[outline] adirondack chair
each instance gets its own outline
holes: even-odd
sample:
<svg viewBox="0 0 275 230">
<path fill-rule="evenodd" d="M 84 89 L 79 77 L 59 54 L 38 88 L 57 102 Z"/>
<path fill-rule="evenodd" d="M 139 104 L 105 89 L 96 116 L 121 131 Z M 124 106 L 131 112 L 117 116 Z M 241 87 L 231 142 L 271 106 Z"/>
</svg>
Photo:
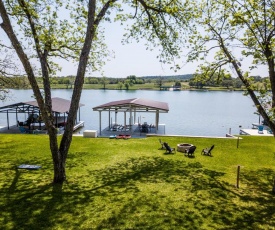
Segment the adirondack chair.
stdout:
<svg viewBox="0 0 275 230">
<path fill-rule="evenodd" d="M 201 153 L 202 155 L 206 155 L 211 156 L 211 151 L 213 150 L 214 146 L 213 144 L 210 148 L 207 148 L 203 149 Z"/>
<path fill-rule="evenodd" d="M 185 150 L 185 156 L 192 157 L 194 157 L 194 153 L 196 149 L 196 146 L 192 145 L 190 148 Z"/>
<path fill-rule="evenodd" d="M 166 150 L 167 151 L 165 152 L 170 154 L 174 152 L 175 154 L 176 152 L 175 148 L 170 147 L 168 144 L 169 143 L 164 142 L 163 144 Z"/>
<path fill-rule="evenodd" d="M 161 139 L 159 139 L 159 143 L 161 144 L 161 148 L 159 149 L 165 149 L 164 142 L 161 141 Z"/>
</svg>

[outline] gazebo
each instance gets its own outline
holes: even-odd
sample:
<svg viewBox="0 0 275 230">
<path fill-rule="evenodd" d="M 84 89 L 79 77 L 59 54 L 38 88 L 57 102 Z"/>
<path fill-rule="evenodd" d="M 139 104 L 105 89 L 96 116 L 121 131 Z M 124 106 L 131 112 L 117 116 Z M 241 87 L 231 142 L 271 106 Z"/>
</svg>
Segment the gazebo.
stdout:
<svg viewBox="0 0 275 230">
<path fill-rule="evenodd" d="M 155 113 L 155 126 L 158 131 L 159 121 L 159 114 L 162 113 L 168 113 L 169 109 L 169 105 L 165 102 L 153 101 L 153 100 L 138 98 L 134 98 L 132 99 L 128 99 L 124 100 L 114 101 L 101 105 L 97 106 L 93 108 L 93 111 L 98 111 L 99 113 L 99 129 L 100 135 L 102 130 L 101 125 L 101 113 L 104 112 L 108 112 L 109 114 L 109 128 L 111 128 L 111 112 L 115 112 L 115 124 L 117 121 L 117 113 L 119 112 L 123 112 L 124 114 L 124 127 L 126 127 L 126 113 L 130 113 L 129 124 L 131 130 L 132 126 L 132 125 L 136 123 L 136 117 L 137 119 L 136 113 L 138 112 L 142 112 L 146 113 L 151 112 Z"/>
<path fill-rule="evenodd" d="M 6 113 L 7 115 L 7 128 L 9 129 L 10 125 L 9 118 L 9 114 L 15 114 L 16 116 L 16 123 L 18 120 L 18 114 L 23 113 L 30 115 L 31 114 L 36 114 L 40 115 L 40 112 L 38 104 L 36 100 L 34 101 L 22 102 L 1 107 L 0 108 L 0 113 Z M 71 101 L 57 97 L 53 97 L 55 98 L 52 98 L 52 108 L 54 115 L 56 119 L 56 126 L 58 122 L 62 122 L 65 123 L 66 121 L 66 117 L 70 107 Z M 80 122 L 80 107 L 84 106 L 85 105 L 80 103 L 79 106 L 79 110 L 78 119 Z"/>
</svg>

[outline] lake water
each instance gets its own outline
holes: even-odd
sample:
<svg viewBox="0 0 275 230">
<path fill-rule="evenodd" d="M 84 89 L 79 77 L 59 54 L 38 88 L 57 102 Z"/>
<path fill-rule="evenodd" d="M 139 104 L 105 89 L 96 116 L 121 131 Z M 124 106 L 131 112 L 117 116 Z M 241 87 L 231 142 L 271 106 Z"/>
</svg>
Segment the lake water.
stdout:
<svg viewBox="0 0 275 230">
<path fill-rule="evenodd" d="M 231 130 L 231 134 L 239 134 L 239 125 L 243 128 L 251 128 L 253 123 L 258 122 L 258 115 L 253 114 L 256 110 L 250 98 L 246 96 L 243 96 L 242 92 L 226 91 L 151 91 L 139 90 L 135 91 L 115 90 L 83 90 L 80 102 L 86 105 L 81 108 L 81 120 L 85 121 L 85 125 L 84 129 L 92 129 L 99 130 L 99 113 L 92 110 L 93 107 L 112 101 L 134 98 L 144 98 L 169 103 L 169 113 L 160 113 L 160 124 L 165 124 L 165 134 L 185 135 L 208 136 L 223 136 Z M 33 100 L 31 90 L 12 90 L 13 101 L 0 102 L 0 106 Z M 52 97 L 59 97 L 70 100 L 71 98 L 72 90 L 58 90 L 52 90 Z M 155 123 L 155 113 L 138 113 L 137 116 L 142 122 Z M 102 113 L 102 128 L 108 127 L 108 113 Z M 6 114 L 0 114 L 0 126 L 6 126 Z M 124 124 L 124 114 L 122 113 L 117 116 L 118 123 Z M 16 123 L 16 119 L 10 117 L 10 123 Z M 27 117 L 18 117 L 23 121 Z M 111 116 L 114 122 L 114 112 Z"/>
</svg>

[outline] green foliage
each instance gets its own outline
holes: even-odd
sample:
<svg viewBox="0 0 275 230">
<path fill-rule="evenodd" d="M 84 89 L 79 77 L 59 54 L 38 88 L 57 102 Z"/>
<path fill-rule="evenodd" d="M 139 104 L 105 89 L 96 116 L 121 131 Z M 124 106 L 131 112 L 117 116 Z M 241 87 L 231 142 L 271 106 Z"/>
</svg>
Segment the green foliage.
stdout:
<svg viewBox="0 0 275 230">
<path fill-rule="evenodd" d="M 275 23 L 270 19 L 275 17 L 275 7 L 273 2 L 268 0 L 254 1 L 237 1 L 233 0 L 217 1 L 210 1 L 206 0 L 199 3 L 194 6 L 195 24 L 191 26 L 192 33 L 190 33 L 189 41 L 191 50 L 188 56 L 188 61 L 203 61 L 204 63 L 198 72 L 206 80 L 198 79 L 202 85 L 215 75 L 219 77 L 227 75 L 227 71 L 231 70 L 242 82 L 245 88 L 262 116 L 266 120 L 273 131 L 275 131 L 274 114 L 272 115 L 275 105 L 275 73 L 274 64 L 275 60 L 274 55 L 275 39 Z M 260 86 L 250 72 L 257 67 L 265 68 L 268 73 L 269 82 L 270 86 L 263 84 Z M 248 70 L 243 68 L 244 61 L 249 66 Z M 214 60 L 209 63 L 208 60 L 209 57 Z M 199 25 L 199 30 L 196 29 Z"/>
<path fill-rule="evenodd" d="M 109 81 L 108 80 L 106 77 L 102 77 L 100 80 L 100 82 L 103 86 L 103 89 L 106 89 L 106 85 L 107 85 Z"/>
<path fill-rule="evenodd" d="M 143 78 L 139 78 L 134 75 L 130 75 L 132 76 L 127 76 L 127 78 L 125 79 L 129 80 L 129 81 L 132 85 L 135 84 L 144 84 L 144 79 Z"/>
<path fill-rule="evenodd" d="M 187 24 L 183 19 L 187 20 L 187 15 L 190 11 L 188 4 L 178 0 L 174 1 L 165 0 L 161 1 L 156 0 L 150 1 L 139 0 L 135 1 L 123 1 L 119 4 L 116 0 L 104 1 L 85 1 L 73 0 L 69 1 L 35 0 L 26 1 L 22 0 L 14 0 L 6 1 L 0 0 L 1 27 L 9 39 L 8 48 L 15 51 L 19 58 L 27 75 L 47 128 L 50 140 L 54 170 L 54 183 L 62 183 L 66 177 L 65 168 L 68 151 L 71 143 L 73 123 L 76 115 L 86 72 L 99 70 L 106 60 L 109 54 L 104 43 L 104 38 L 102 21 L 112 21 L 111 11 L 118 11 L 115 20 L 119 20 L 123 23 L 130 18 L 134 20 L 129 29 L 130 33 L 126 40 L 130 37 L 138 40 L 143 37 L 154 46 L 161 45 L 162 49 L 162 62 L 167 61 L 171 62 L 174 56 L 178 54 L 178 42 L 179 32 Z M 56 59 L 64 59 L 71 62 L 78 62 L 77 75 L 71 78 L 66 88 L 74 88 L 70 107 L 65 131 L 59 146 L 53 121 L 51 98 L 52 83 L 56 80 L 49 78 L 61 70 Z M 34 63 L 39 63 L 39 71 L 43 81 L 44 98 L 42 95 L 38 83 L 35 77 L 37 74 L 36 67 Z M 133 17 L 128 14 L 121 15 L 123 9 L 132 8 L 135 13 Z M 132 83 L 127 80 L 124 83 L 127 90 Z M 107 83 L 104 78 L 102 83 L 105 89 Z M 0 44 L 0 48 L 5 47 L 5 44 Z M 182 14 L 185 9 L 186 14 Z M 19 31 L 18 35 L 15 31 Z"/>
<path fill-rule="evenodd" d="M 161 88 L 163 85 L 164 81 L 162 77 L 160 76 L 159 78 L 155 80 L 155 83 L 156 87 Z"/>
<path fill-rule="evenodd" d="M 0 139 L 0 174 L 1 178 L 0 185 L 1 194 L 0 201 L 1 211 L 0 224 L 3 229 L 104 229 L 234 229 L 272 229 L 275 224 L 274 197 L 271 193 L 272 181 L 275 175 L 274 166 L 274 139 L 270 137 L 252 137 L 244 136 L 240 141 L 239 148 L 235 147 L 238 140 L 221 138 L 161 137 L 163 141 L 168 142 L 170 146 L 175 147 L 179 143 L 191 143 L 196 145 L 195 158 L 189 158 L 178 152 L 172 155 L 166 155 L 164 150 L 160 150 L 159 137 L 141 138 L 125 140 L 116 140 L 104 138 L 90 138 L 74 137 L 67 162 L 68 173 L 67 182 L 62 185 L 52 185 L 52 164 L 49 157 L 50 151 L 46 146 L 50 145 L 47 136 L 41 135 L 1 135 Z M 16 169 L 20 164 L 31 164 L 43 166 L 38 170 L 28 170 Z M 204 148 L 209 147 L 214 144 L 213 157 L 203 156 L 199 152 Z M 240 189 L 236 188 L 237 165 L 240 165 Z"/>
<path fill-rule="evenodd" d="M 13 96 L 9 94 L 9 89 L 25 89 L 30 87 L 30 86 L 26 77 L 20 77 L 16 76 L 10 77 L 0 76 L 0 101 L 3 101 Z"/>
<path fill-rule="evenodd" d="M 180 39 L 178 38 L 184 37 L 188 30 L 188 21 L 192 19 L 192 9 L 188 1 L 172 1 L 166 0 L 162 1 L 154 0 L 145 2 L 143 1 L 129 2 L 133 11 L 128 16 L 128 18 L 135 18 L 133 25 L 128 27 L 127 32 L 124 36 L 123 43 L 130 43 L 134 39 L 138 42 L 142 40 L 146 42 L 147 50 L 152 50 L 156 48 L 160 49 L 160 55 L 156 57 L 163 63 L 174 63 L 174 58 L 179 55 Z M 122 23 L 125 19 L 123 16 Z M 175 65 L 176 71 L 177 69 L 177 65 Z"/>
<path fill-rule="evenodd" d="M 121 90 L 123 86 L 123 83 L 120 81 L 118 84 L 118 89 Z"/>
<path fill-rule="evenodd" d="M 92 77 L 86 77 L 85 80 L 85 84 L 98 84 L 99 83 L 99 79 Z"/>
<path fill-rule="evenodd" d="M 196 88 L 201 89 L 204 87 L 224 87 L 228 89 L 233 89 L 231 88 L 238 89 L 243 89 L 243 85 L 244 86 L 241 80 L 237 78 L 231 78 L 226 77 L 216 76 L 215 75 L 210 78 L 207 79 L 204 74 L 196 74 L 191 80 L 190 78 L 189 84 L 191 87 L 195 87 Z M 263 82 L 262 78 L 261 80 L 260 78 L 259 82 Z"/>
<path fill-rule="evenodd" d="M 176 87 L 181 87 L 181 82 L 180 81 L 176 81 L 175 84 Z"/>
<path fill-rule="evenodd" d="M 129 89 L 133 84 L 131 80 L 126 80 L 124 81 L 124 85 L 126 89 L 126 90 L 130 90 Z"/>
</svg>

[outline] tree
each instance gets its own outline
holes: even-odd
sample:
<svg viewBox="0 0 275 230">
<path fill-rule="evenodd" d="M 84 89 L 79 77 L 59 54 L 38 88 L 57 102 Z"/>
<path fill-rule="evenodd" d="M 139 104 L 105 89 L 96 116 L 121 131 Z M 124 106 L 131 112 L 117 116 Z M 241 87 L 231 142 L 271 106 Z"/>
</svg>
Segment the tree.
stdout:
<svg viewBox="0 0 275 230">
<path fill-rule="evenodd" d="M 119 4 L 118 0 L 97 1 L 93 0 L 60 1 L 44 0 L 38 1 L 12 0 L 8 1 L 0 0 L 0 13 L 2 21 L 0 25 L 7 37 L 20 60 L 30 83 L 39 107 L 48 132 L 54 169 L 54 177 L 53 182 L 62 184 L 66 178 L 65 166 L 69 148 L 72 140 L 73 128 L 84 82 L 84 77 L 87 70 L 96 70 L 101 67 L 107 54 L 100 28 L 100 24 L 105 21 L 112 21 L 111 10 L 117 13 L 113 20 L 119 20 L 123 23 L 128 20 L 133 19 L 134 21 L 123 41 L 127 43 L 132 38 L 139 39 L 143 38 L 154 46 L 162 45 L 160 59 L 171 61 L 178 51 L 176 42 L 184 27 L 178 22 L 184 22 L 183 18 L 192 11 L 179 0 L 171 1 L 162 1 L 126 0 Z M 52 109 L 50 77 L 54 75 L 59 68 L 55 58 L 61 58 L 78 62 L 78 66 L 71 100 L 75 103 L 71 103 L 68 115 L 66 128 L 60 142 L 57 139 L 57 134 Z M 39 63 L 39 70 L 43 80 L 43 88 L 44 94 L 43 96 L 37 83 L 35 67 L 31 59 L 33 59 Z M 123 7 L 133 10 L 129 13 L 123 14 Z M 20 30 L 19 35 L 14 32 Z M 186 15 L 182 11 L 186 9 Z"/>
<path fill-rule="evenodd" d="M 136 84 L 136 80 L 137 80 L 135 75 L 129 75 L 131 76 L 127 76 L 126 79 L 130 81 L 132 84 Z"/>
<path fill-rule="evenodd" d="M 100 82 L 103 86 L 104 91 L 106 88 L 106 86 L 109 82 L 107 78 L 106 77 L 102 77 L 100 81 Z"/>
<path fill-rule="evenodd" d="M 29 85 L 25 83 L 25 78 L 23 77 L 19 77 L 20 73 L 18 69 L 16 64 L 12 62 L 12 59 L 11 50 L 3 44 L 1 45 L 0 46 L 0 101 L 4 101 L 10 97 L 8 88 L 27 88 Z"/>
<path fill-rule="evenodd" d="M 71 75 L 69 77 L 68 75 L 68 80 L 69 80 L 67 84 L 67 90 L 70 86 L 70 89 L 72 89 L 75 81 L 75 76 Z"/>
<path fill-rule="evenodd" d="M 207 81 L 199 74 L 195 74 L 193 78 L 191 78 L 189 82 L 189 86 L 194 87 L 198 89 L 202 89 L 206 84 L 205 82 Z"/>
<path fill-rule="evenodd" d="M 222 0 L 220 1 L 201 1 L 200 7 L 197 6 L 197 22 L 201 30 L 197 30 L 192 35 L 189 40 L 192 44 L 189 60 L 207 60 L 207 55 L 214 55 L 214 60 L 204 66 L 204 72 L 221 73 L 225 69 L 233 71 L 242 82 L 258 111 L 267 123 L 275 137 L 275 124 L 274 120 L 275 98 L 275 58 L 274 54 L 275 50 L 275 2 L 271 0 L 250 1 L 234 0 Z M 266 68 L 268 72 L 271 91 L 261 90 L 257 91 L 254 84 L 254 80 L 251 71 L 259 66 Z M 251 63 L 248 69 L 244 69 L 242 62 Z M 275 192 L 275 183 L 274 181 L 273 192 Z"/>
<path fill-rule="evenodd" d="M 241 80 L 238 78 L 237 78 L 233 80 L 233 87 L 236 88 L 242 88 L 243 84 Z"/>
<path fill-rule="evenodd" d="M 161 91 L 161 87 L 163 86 L 163 78 L 161 76 L 157 79 L 156 80 L 155 85 L 160 88 Z"/>
<path fill-rule="evenodd" d="M 0 101 L 2 101 L 6 100 L 9 94 L 9 92 L 8 88 L 9 82 L 6 82 L 10 80 L 5 78 L 6 77 L 0 76 Z"/>
<path fill-rule="evenodd" d="M 181 88 L 181 82 L 180 81 L 176 81 L 175 84 L 175 86 Z"/>
<path fill-rule="evenodd" d="M 231 87 L 233 87 L 233 83 L 232 79 L 225 79 L 221 82 L 221 86 L 226 87 L 228 89 Z"/>
<path fill-rule="evenodd" d="M 118 89 L 121 90 L 122 90 L 123 84 L 123 82 L 119 81 L 118 84 Z"/>
<path fill-rule="evenodd" d="M 128 79 L 124 81 L 124 85 L 126 89 L 126 90 L 130 90 L 129 89 L 133 84 L 131 80 Z"/>
</svg>

